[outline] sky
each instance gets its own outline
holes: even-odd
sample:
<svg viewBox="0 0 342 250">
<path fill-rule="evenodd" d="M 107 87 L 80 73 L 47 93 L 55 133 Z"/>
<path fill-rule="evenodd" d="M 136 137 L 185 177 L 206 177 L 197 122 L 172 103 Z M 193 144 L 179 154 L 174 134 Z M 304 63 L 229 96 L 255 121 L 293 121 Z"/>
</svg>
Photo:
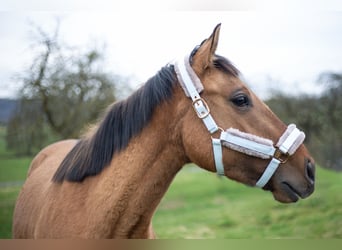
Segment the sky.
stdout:
<svg viewBox="0 0 342 250">
<path fill-rule="evenodd" d="M 0 4 L 0 73 L 0 98 L 7 97 L 14 98 L 21 85 L 14 79 L 14 75 L 26 69 L 32 61 L 34 54 L 30 45 L 32 41 L 31 22 L 47 31 L 53 31 L 56 26 L 56 19 L 60 19 L 60 39 L 71 46 L 87 47 L 97 44 L 106 45 L 106 69 L 120 75 L 131 77 L 131 84 L 134 88 L 139 86 L 166 64 L 190 52 L 196 45 L 209 36 L 216 25 L 222 23 L 219 45 L 217 53 L 226 57 L 241 71 L 246 82 L 260 97 L 268 97 L 271 88 L 291 94 L 305 93 L 312 94 L 320 93 L 322 86 L 316 83 L 320 73 L 328 71 L 342 72 L 342 8 L 337 1 L 270 1 L 262 0 L 258 2 L 246 0 L 238 1 L 228 0 L 224 1 L 214 0 L 209 2 L 203 1 L 167 1 L 168 4 L 162 5 L 163 1 L 113 1 L 106 5 L 104 0 L 97 0 L 94 7 L 94 1 L 83 0 L 69 1 L 64 0 L 52 1 L 49 5 L 43 0 L 9 0 Z M 302 2 L 302 7 L 298 7 L 298 2 Z"/>
</svg>

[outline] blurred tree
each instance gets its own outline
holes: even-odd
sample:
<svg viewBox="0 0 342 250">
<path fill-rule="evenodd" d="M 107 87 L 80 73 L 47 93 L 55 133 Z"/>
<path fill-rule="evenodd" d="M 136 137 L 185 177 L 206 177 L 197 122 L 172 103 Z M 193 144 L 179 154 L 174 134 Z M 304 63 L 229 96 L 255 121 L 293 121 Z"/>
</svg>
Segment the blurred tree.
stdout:
<svg viewBox="0 0 342 250">
<path fill-rule="evenodd" d="M 342 74 L 334 73 L 322 73 L 318 79 L 318 83 L 325 83 L 326 89 L 320 96 L 307 96 L 303 95 L 297 96 L 291 96 L 280 93 L 275 93 L 267 102 L 271 109 L 286 123 L 295 123 L 306 132 L 306 144 L 312 152 L 316 160 L 324 167 L 338 170 L 342 170 L 342 95 Z"/>
<path fill-rule="evenodd" d="M 267 102 L 267 103 L 276 114 L 287 124 L 291 123 L 295 123 L 301 129 L 305 130 L 306 136 L 306 142 L 309 143 L 311 142 L 313 136 L 319 136 L 324 122 L 324 118 L 322 114 L 324 112 L 321 105 L 317 101 L 316 97 L 307 96 L 303 95 L 299 96 L 289 96 L 282 93 L 277 93 L 272 96 Z"/>
<path fill-rule="evenodd" d="M 331 124 L 331 125 L 336 131 L 341 132 L 342 116 L 342 74 L 330 72 L 321 74 L 318 81 L 322 84 L 326 84 L 326 90 L 323 94 L 321 98 L 321 102 L 323 102 L 326 106 L 327 114 L 327 122 Z"/>
<path fill-rule="evenodd" d="M 322 95 L 319 102 L 323 104 L 325 108 L 324 111 L 325 116 L 324 125 L 322 130 L 323 132 L 321 139 L 324 143 L 321 148 L 321 150 L 323 153 L 322 158 L 327 166 L 327 167 L 335 169 L 342 170 L 342 73 L 327 72 L 320 75 L 319 80 L 318 80 L 321 84 L 325 84 L 326 88 L 325 92 Z"/>
<path fill-rule="evenodd" d="M 55 138 L 61 139 L 79 136 L 82 130 L 85 125 L 94 121 L 105 107 L 116 100 L 116 93 L 120 83 L 125 80 L 121 77 L 104 71 L 103 62 L 103 51 L 98 49 L 91 49 L 81 53 L 73 48 L 71 49 L 66 46 L 62 46 L 58 39 L 58 27 L 52 36 L 36 26 L 37 37 L 35 47 L 37 51 L 37 55 L 33 61 L 31 66 L 22 74 L 18 78 L 23 84 L 20 94 L 21 104 L 9 124 L 7 140 L 7 145 L 11 148 L 18 151 L 18 145 L 22 146 L 21 153 L 32 153 L 32 150 L 43 145 L 48 143 L 48 137 L 46 133 L 53 132 Z"/>
<path fill-rule="evenodd" d="M 16 114 L 12 117 L 7 125 L 7 131 L 6 135 L 7 147 L 15 152 L 19 155 L 31 155 L 39 150 L 44 144 L 47 140 L 50 133 L 49 132 L 45 122 L 43 112 L 41 112 L 41 106 L 40 101 L 36 100 L 29 100 L 22 98 L 19 103 L 17 107 Z"/>
</svg>

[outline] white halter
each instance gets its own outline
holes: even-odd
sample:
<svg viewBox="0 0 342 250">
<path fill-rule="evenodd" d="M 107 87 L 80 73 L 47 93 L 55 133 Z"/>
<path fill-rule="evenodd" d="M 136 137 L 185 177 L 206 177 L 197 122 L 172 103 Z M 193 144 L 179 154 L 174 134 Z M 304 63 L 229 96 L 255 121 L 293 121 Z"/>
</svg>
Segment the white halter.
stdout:
<svg viewBox="0 0 342 250">
<path fill-rule="evenodd" d="M 265 159 L 271 159 L 271 160 L 260 178 L 255 185 L 261 188 L 265 186 L 281 163 L 285 163 L 288 159 L 298 148 L 303 142 L 306 135 L 293 124 L 289 125 L 285 132 L 283 133 L 275 147 L 272 145 L 274 144 L 271 140 L 254 135 L 242 132 L 236 129 L 230 128 L 225 131 L 216 124 L 210 113 L 210 110 L 205 100 L 198 94 L 203 90 L 203 86 L 199 79 L 193 70 L 189 62 L 189 58 L 187 55 L 183 60 L 179 60 L 175 65 L 175 69 L 179 81 L 186 95 L 191 98 L 193 102 L 192 105 L 197 115 L 203 122 L 211 135 L 221 129 L 220 139 L 212 138 L 212 143 L 216 170 L 218 175 L 224 175 L 224 167 L 222 157 L 222 145 L 245 154 Z"/>
</svg>

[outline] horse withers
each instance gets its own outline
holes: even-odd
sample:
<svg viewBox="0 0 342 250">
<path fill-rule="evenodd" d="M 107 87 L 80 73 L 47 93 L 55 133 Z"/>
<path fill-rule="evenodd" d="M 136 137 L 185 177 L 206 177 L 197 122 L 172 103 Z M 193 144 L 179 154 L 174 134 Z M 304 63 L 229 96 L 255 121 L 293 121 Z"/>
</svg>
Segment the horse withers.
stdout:
<svg viewBox="0 0 342 250">
<path fill-rule="evenodd" d="M 60 141 L 45 148 L 33 159 L 25 182 L 16 203 L 13 220 L 13 238 L 154 238 L 151 219 L 159 203 L 176 174 L 181 170 L 184 164 L 191 162 L 208 171 L 214 172 L 250 186 L 257 186 L 272 193 L 276 200 L 284 203 L 295 202 L 300 198 L 307 198 L 314 190 L 314 178 L 315 172 L 314 161 L 303 144 L 304 134 L 294 125 L 287 126 L 241 81 L 239 71 L 225 58 L 215 54 L 219 38 L 220 24 L 214 30 L 211 36 L 194 49 L 190 55 L 174 64 L 168 64 L 127 99 L 113 104 L 109 107 L 101 122 L 90 132 L 81 139 Z"/>
</svg>

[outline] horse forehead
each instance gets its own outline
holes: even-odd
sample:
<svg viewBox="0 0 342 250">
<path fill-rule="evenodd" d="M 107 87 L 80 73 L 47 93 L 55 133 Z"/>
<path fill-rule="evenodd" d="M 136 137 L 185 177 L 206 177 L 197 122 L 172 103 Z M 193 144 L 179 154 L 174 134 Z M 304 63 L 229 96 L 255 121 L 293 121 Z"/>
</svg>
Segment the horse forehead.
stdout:
<svg viewBox="0 0 342 250">
<path fill-rule="evenodd" d="M 205 75 L 204 76 L 201 80 L 204 86 L 204 89 L 209 92 L 214 92 L 223 94 L 227 93 L 226 94 L 239 88 L 247 88 L 246 84 L 238 77 L 233 76 L 225 73 L 218 70 L 214 70 Z"/>
</svg>

